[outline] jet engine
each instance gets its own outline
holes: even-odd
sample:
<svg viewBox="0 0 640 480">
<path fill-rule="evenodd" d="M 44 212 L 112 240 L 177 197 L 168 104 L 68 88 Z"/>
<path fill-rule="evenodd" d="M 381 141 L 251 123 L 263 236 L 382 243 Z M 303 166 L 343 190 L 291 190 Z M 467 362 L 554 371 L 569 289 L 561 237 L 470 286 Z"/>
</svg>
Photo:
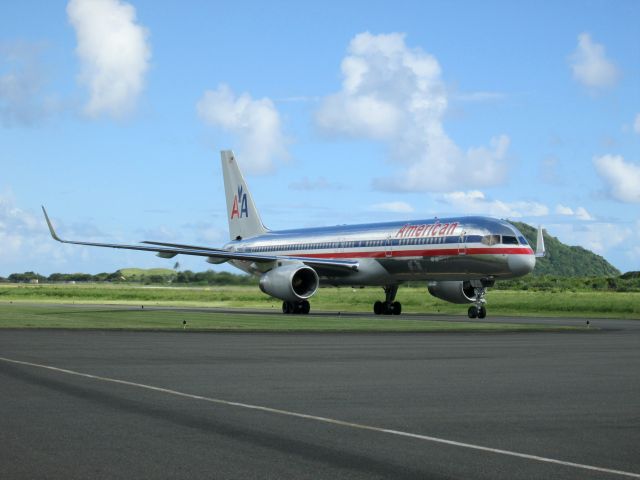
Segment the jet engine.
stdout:
<svg viewBox="0 0 640 480">
<path fill-rule="evenodd" d="M 461 304 L 471 303 L 475 302 L 476 298 L 474 289 L 469 281 L 437 281 L 429 284 L 428 289 L 429 293 L 434 296 L 441 299 L 452 303 Z"/>
<path fill-rule="evenodd" d="M 309 298 L 316 292 L 319 285 L 319 278 L 315 270 L 307 266 L 300 264 L 291 264 L 277 267 L 263 274 L 260 279 L 259 286 L 264 293 L 288 302 L 299 302 Z"/>
</svg>

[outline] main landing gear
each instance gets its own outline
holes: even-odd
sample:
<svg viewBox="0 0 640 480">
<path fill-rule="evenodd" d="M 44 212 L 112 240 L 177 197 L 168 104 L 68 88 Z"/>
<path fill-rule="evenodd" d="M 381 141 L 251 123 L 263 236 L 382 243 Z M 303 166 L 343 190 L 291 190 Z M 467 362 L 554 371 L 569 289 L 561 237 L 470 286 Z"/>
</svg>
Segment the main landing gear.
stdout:
<svg viewBox="0 0 640 480">
<path fill-rule="evenodd" d="M 468 317 L 472 319 L 477 318 L 484 319 L 487 313 L 485 305 L 486 301 L 485 297 L 486 293 L 486 288 L 493 286 L 495 280 L 489 279 L 484 279 L 482 280 L 472 280 L 471 284 L 474 289 L 475 295 L 475 305 L 470 306 L 468 310 Z"/>
<path fill-rule="evenodd" d="M 282 304 L 282 312 L 285 314 L 308 314 L 310 311 L 310 303 L 306 300 L 298 302 L 290 302 L 284 301 Z"/>
<path fill-rule="evenodd" d="M 373 308 L 375 314 L 378 315 L 384 314 L 385 315 L 400 315 L 402 308 L 400 302 L 394 301 L 398 288 L 397 284 L 390 286 L 385 286 L 384 288 L 386 297 L 384 302 L 380 301 L 375 301 Z"/>
</svg>

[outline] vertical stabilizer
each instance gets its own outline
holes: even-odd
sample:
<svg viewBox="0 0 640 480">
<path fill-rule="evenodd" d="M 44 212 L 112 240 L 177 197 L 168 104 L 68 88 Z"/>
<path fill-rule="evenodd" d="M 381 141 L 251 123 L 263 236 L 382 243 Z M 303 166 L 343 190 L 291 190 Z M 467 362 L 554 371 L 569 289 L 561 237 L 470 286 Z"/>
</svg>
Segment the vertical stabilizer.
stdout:
<svg viewBox="0 0 640 480">
<path fill-rule="evenodd" d="M 225 192 L 230 236 L 232 240 L 240 238 L 248 238 L 265 233 L 267 230 L 262 223 L 248 188 L 237 163 L 236 158 L 233 152 L 229 150 L 223 150 L 221 154 L 222 168 L 224 179 Z"/>
</svg>

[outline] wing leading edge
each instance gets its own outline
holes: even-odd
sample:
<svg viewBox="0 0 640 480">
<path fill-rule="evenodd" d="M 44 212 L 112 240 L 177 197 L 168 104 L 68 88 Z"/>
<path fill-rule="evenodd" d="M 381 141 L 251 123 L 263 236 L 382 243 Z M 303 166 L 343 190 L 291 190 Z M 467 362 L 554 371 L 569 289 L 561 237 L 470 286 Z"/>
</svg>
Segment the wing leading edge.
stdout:
<svg viewBox="0 0 640 480">
<path fill-rule="evenodd" d="M 43 211 L 51 236 L 57 241 L 70 244 L 153 252 L 163 258 L 171 258 L 179 254 L 207 257 L 212 259 L 250 261 L 258 263 L 269 263 L 286 260 L 291 261 L 299 261 L 311 267 L 329 268 L 333 270 L 352 271 L 358 270 L 359 264 L 357 260 L 320 259 L 305 257 L 267 255 L 239 252 L 234 252 L 226 250 L 180 244 L 145 241 L 145 245 L 133 245 L 63 240 L 57 234 L 48 216 L 46 209 L 42 206 Z"/>
</svg>

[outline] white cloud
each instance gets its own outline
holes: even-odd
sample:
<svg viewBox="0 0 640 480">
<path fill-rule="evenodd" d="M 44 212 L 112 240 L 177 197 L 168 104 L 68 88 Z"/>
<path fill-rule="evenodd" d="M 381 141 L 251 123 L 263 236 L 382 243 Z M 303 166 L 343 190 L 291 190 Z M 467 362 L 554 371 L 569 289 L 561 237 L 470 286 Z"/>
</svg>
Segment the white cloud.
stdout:
<svg viewBox="0 0 640 480">
<path fill-rule="evenodd" d="M 286 159 L 288 155 L 286 148 L 287 141 L 281 130 L 281 122 L 279 114 L 272 101 L 268 98 L 254 100 L 247 92 L 236 97 L 229 87 L 221 84 L 216 90 L 207 90 L 196 106 L 198 114 L 205 123 L 233 133 L 239 137 L 242 163 L 247 170 L 256 173 L 265 173 L 271 171 L 274 167 L 274 162 L 276 158 Z"/>
<path fill-rule="evenodd" d="M 634 124 L 633 125 L 633 129 L 635 133 L 640 134 L 640 113 L 638 113 L 635 118 Z"/>
<path fill-rule="evenodd" d="M 70 0 L 67 6 L 67 15 L 76 33 L 77 43 L 76 53 L 82 66 L 78 81 L 89 89 L 90 98 L 84 109 L 86 114 L 93 117 L 105 114 L 120 118 L 133 110 L 137 99 L 143 88 L 145 74 L 148 69 L 151 55 L 147 29 L 136 23 L 136 12 L 134 7 L 128 3 L 118 0 Z"/>
<path fill-rule="evenodd" d="M 600 254 L 620 245 L 630 237 L 632 233 L 631 229 L 617 224 L 601 222 L 571 224 L 569 223 L 548 225 L 548 231 L 556 232 L 557 236 L 565 243 L 572 245 L 579 245 Z"/>
<path fill-rule="evenodd" d="M 21 267 L 20 271 L 33 270 L 38 263 L 43 260 L 54 263 L 62 261 L 65 255 L 65 248 L 54 248 L 55 242 L 51 238 L 45 225 L 44 220 L 28 211 L 18 207 L 10 191 L 0 192 L 0 253 L 1 273 L 6 275 L 15 271 L 8 271 L 17 265 Z"/>
<path fill-rule="evenodd" d="M 606 58 L 604 46 L 593 41 L 588 33 L 582 33 L 578 35 L 578 45 L 576 50 L 572 55 L 570 59 L 572 72 L 575 79 L 587 87 L 592 88 L 601 88 L 615 85 L 620 75 L 618 70 L 614 64 Z"/>
<path fill-rule="evenodd" d="M 621 155 L 611 155 L 609 154 L 598 157 L 594 157 L 593 161 L 598 174 L 608 187 L 608 192 L 613 198 L 625 203 L 640 203 L 640 165 L 634 163 L 626 162 Z"/>
<path fill-rule="evenodd" d="M 565 215 L 570 216 L 574 215 L 574 212 L 572 208 L 559 204 L 556 207 L 555 212 L 560 215 Z"/>
<path fill-rule="evenodd" d="M 523 201 L 508 202 L 487 199 L 484 193 L 480 191 L 474 190 L 466 192 L 460 191 L 450 192 L 442 195 L 442 201 L 443 201 L 456 209 L 457 213 L 466 214 L 481 214 L 505 218 L 535 217 L 549 215 L 549 208 L 546 206 L 537 202 Z"/>
<path fill-rule="evenodd" d="M 75 245 L 61 244 L 52 239 L 40 209 L 32 210 L 20 207 L 10 191 L 0 191 L 0 276 L 7 276 L 11 273 L 33 271 L 46 275 L 55 272 L 89 272 L 112 271 L 126 266 L 145 267 L 168 266 L 167 262 L 145 253 Z M 222 236 L 223 228 L 218 231 L 210 224 L 194 225 L 187 224 L 174 231 L 166 227 L 151 227 L 144 230 L 122 231 L 117 227 L 106 234 L 89 221 L 73 222 L 66 222 L 56 216 L 56 206 L 48 211 L 55 228 L 62 238 L 74 240 L 130 244 L 133 237 L 148 240 L 167 240 L 180 243 L 210 244 L 219 245 L 226 236 Z M 184 267 L 202 270 L 203 266 L 202 259 L 192 259 L 184 257 L 179 260 Z"/>
<path fill-rule="evenodd" d="M 587 221 L 594 220 L 594 217 L 583 207 L 578 207 L 576 210 L 575 215 L 578 219 Z"/>
<path fill-rule="evenodd" d="M 441 68 L 435 57 L 418 48 L 406 47 L 403 33 L 373 35 L 367 32 L 356 35 L 352 40 L 341 66 L 343 81 L 341 90 L 325 98 L 316 114 L 316 123 L 325 133 L 360 138 L 368 138 L 384 142 L 390 147 L 391 159 L 404 169 L 395 177 L 374 179 L 374 187 L 383 190 L 408 191 L 446 191 L 466 186 L 487 186 L 502 183 L 506 174 L 506 154 L 510 139 L 505 135 L 494 137 L 489 147 L 475 147 L 464 150 L 456 145 L 444 131 L 443 120 L 448 104 L 447 92 L 441 77 Z"/>
<path fill-rule="evenodd" d="M 405 202 L 401 201 L 396 201 L 392 202 L 380 203 L 371 205 L 370 210 L 377 211 L 389 212 L 400 213 L 409 213 L 414 211 L 413 207 L 409 204 Z"/>
<path fill-rule="evenodd" d="M 575 216 L 577 219 L 587 221 L 595 219 L 584 207 L 577 207 L 575 210 L 570 207 L 562 205 L 563 204 L 558 204 L 555 209 L 555 213 L 560 215 L 567 216 Z"/>
</svg>

